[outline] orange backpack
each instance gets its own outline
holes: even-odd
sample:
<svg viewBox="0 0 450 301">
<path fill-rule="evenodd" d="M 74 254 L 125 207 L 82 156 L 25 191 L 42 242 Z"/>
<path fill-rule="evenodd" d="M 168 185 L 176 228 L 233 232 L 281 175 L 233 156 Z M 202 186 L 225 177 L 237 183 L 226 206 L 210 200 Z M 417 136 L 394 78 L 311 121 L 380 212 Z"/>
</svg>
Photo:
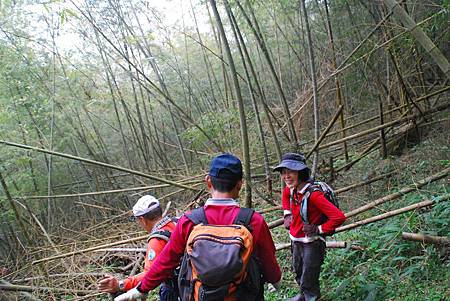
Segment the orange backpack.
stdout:
<svg viewBox="0 0 450 301">
<path fill-rule="evenodd" d="M 178 281 L 181 301 L 207 301 L 262 300 L 262 279 L 258 264 L 253 255 L 253 237 L 248 227 L 254 211 L 247 208 L 242 208 L 233 224 L 229 225 L 211 225 L 207 222 L 203 206 L 194 210 L 187 216 L 195 225 L 187 240 L 185 254 L 182 261 Z"/>
</svg>

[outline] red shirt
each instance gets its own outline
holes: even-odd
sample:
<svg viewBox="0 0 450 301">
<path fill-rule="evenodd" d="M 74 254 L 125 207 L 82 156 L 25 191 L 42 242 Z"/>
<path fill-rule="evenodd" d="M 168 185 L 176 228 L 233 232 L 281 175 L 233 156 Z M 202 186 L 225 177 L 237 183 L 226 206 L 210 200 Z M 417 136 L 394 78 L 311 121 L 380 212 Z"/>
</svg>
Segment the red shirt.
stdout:
<svg viewBox="0 0 450 301">
<path fill-rule="evenodd" d="M 155 288 L 162 282 L 171 277 L 174 269 L 178 266 L 185 251 L 187 240 L 190 233 L 195 226 L 193 222 L 183 215 L 178 222 L 169 242 L 160 255 L 154 262 L 152 266 L 142 280 L 140 287 L 142 291 L 146 292 Z M 254 249 L 255 254 L 260 261 L 263 275 L 267 282 L 274 283 L 278 282 L 281 278 L 281 271 L 275 256 L 275 246 L 269 229 L 261 214 L 255 212 L 250 223 L 252 230 Z M 204 206 L 205 214 L 209 224 L 224 225 L 228 225 L 233 223 L 239 212 L 239 206 L 233 199 L 209 199 Z"/>
<path fill-rule="evenodd" d="M 147 250 L 145 257 L 145 263 L 143 272 L 137 275 L 129 277 L 124 280 L 124 290 L 127 291 L 137 286 L 144 276 L 146 272 L 150 269 L 156 259 L 160 254 L 167 243 L 165 239 L 159 238 L 152 238 L 148 240 Z M 165 218 L 158 222 L 154 227 L 151 234 L 157 231 L 163 230 L 167 230 L 171 232 L 175 229 L 175 225 L 169 218 Z"/>
<path fill-rule="evenodd" d="M 333 233 L 336 228 L 345 222 L 346 218 L 344 213 L 327 200 L 323 193 L 319 191 L 315 191 L 310 196 L 308 204 L 308 218 L 310 223 L 319 226 L 320 233 L 330 234 Z M 290 228 L 290 234 L 291 240 L 297 241 L 308 242 L 318 239 L 320 236 L 311 237 L 307 237 L 303 231 L 303 223 L 300 215 L 301 201 L 306 190 L 305 186 L 302 190 L 298 191 L 294 188 L 293 195 L 293 200 L 291 204 L 290 197 L 291 191 L 289 187 L 285 187 L 282 194 L 282 205 L 285 215 L 291 213 L 292 215 L 292 222 Z M 322 223 L 324 219 L 323 216 L 324 214 L 327 218 L 326 222 Z"/>
</svg>

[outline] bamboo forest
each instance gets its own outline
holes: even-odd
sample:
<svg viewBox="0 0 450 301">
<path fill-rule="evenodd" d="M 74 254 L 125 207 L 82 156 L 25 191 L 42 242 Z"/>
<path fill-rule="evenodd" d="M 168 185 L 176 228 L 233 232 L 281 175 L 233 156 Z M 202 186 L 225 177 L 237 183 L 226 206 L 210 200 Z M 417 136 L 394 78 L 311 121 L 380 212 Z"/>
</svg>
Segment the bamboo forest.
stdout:
<svg viewBox="0 0 450 301">
<path fill-rule="evenodd" d="M 0 300 L 113 300 L 226 301 L 278 300 L 305 301 L 450 300 L 450 0 L 0 0 Z"/>
</svg>

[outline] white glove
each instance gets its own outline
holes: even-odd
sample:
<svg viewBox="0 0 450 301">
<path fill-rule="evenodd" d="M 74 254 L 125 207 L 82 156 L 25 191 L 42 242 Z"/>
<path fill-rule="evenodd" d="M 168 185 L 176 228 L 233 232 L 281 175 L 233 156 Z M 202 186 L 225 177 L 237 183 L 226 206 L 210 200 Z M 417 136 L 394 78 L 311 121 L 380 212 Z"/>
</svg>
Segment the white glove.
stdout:
<svg viewBox="0 0 450 301">
<path fill-rule="evenodd" d="M 116 301 L 120 301 L 139 300 L 146 300 L 147 296 L 147 294 L 146 293 L 142 293 L 135 288 L 133 288 L 125 293 L 120 295 L 113 300 Z"/>
<path fill-rule="evenodd" d="M 268 284 L 268 291 L 270 292 L 274 292 L 278 290 L 279 290 L 279 289 L 281 285 L 281 280 L 279 281 L 278 282 L 273 284 L 271 283 Z"/>
</svg>

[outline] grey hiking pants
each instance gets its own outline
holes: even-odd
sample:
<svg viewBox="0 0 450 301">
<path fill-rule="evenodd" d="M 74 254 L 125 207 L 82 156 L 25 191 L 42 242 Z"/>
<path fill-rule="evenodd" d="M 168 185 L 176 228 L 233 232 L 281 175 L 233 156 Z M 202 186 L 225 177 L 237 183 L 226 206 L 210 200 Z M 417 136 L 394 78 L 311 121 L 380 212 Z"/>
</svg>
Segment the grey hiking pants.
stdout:
<svg viewBox="0 0 450 301">
<path fill-rule="evenodd" d="M 296 277 L 296 281 L 300 286 L 301 290 L 301 294 L 305 301 L 316 301 L 320 296 L 320 289 L 319 278 L 321 266 L 324 260 L 325 254 L 325 242 L 321 240 L 316 240 L 310 243 L 294 242 L 291 243 L 292 260 L 292 264 Z"/>
</svg>

